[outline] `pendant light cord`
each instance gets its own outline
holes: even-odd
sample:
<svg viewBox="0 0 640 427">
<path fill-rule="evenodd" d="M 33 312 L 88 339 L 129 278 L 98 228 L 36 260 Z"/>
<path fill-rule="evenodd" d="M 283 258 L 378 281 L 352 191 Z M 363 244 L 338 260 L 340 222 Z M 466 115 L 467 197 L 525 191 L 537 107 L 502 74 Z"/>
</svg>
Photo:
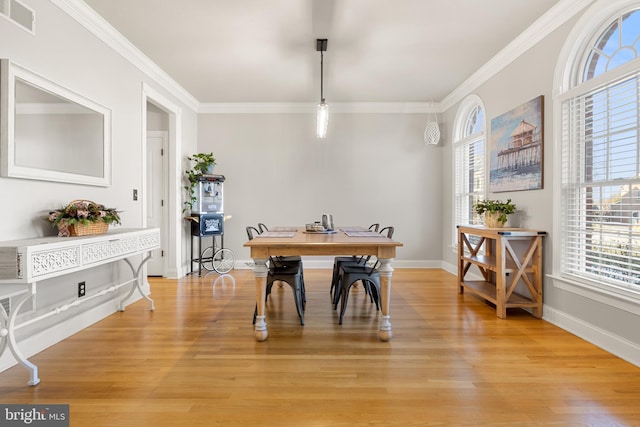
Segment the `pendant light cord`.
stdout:
<svg viewBox="0 0 640 427">
<path fill-rule="evenodd" d="M 323 51 L 321 50 L 321 89 L 321 103 L 324 103 L 325 101 L 323 94 Z"/>
</svg>

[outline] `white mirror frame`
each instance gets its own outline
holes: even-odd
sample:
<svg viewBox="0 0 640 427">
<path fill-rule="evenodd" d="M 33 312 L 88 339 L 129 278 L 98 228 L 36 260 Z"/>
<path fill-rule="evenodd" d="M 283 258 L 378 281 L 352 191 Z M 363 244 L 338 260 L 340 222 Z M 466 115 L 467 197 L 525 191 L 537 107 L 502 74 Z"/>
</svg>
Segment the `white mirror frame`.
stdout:
<svg viewBox="0 0 640 427">
<path fill-rule="evenodd" d="M 0 175 L 4 177 L 20 178 L 100 186 L 111 186 L 111 110 L 104 107 L 78 94 L 56 84 L 6 59 L 0 59 Z M 101 114 L 103 118 L 103 163 L 101 176 L 95 176 L 22 166 L 15 163 L 15 86 L 16 78 L 44 91 L 48 92 Z"/>
</svg>

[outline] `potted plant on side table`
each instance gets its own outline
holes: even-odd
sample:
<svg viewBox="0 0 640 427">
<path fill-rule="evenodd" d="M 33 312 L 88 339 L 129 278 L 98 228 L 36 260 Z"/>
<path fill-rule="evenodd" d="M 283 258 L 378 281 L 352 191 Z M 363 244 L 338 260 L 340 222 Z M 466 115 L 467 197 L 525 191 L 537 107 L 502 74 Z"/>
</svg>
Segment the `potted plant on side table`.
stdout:
<svg viewBox="0 0 640 427">
<path fill-rule="evenodd" d="M 216 165 L 216 161 L 212 153 L 198 153 L 187 157 L 187 159 L 190 163 L 191 166 L 186 172 L 188 184 L 183 187 L 188 193 L 188 199 L 184 203 L 183 213 L 192 208 L 197 199 L 194 191 L 198 183 L 200 177 L 206 174 L 208 175 L 213 174 L 214 166 Z"/>
<path fill-rule="evenodd" d="M 480 215 L 484 215 L 484 223 L 487 228 L 502 228 L 508 219 L 508 215 L 514 213 L 516 209 L 516 205 L 511 202 L 511 199 L 507 199 L 506 203 L 499 200 L 481 200 L 474 204 L 473 208 L 476 213 Z"/>
</svg>

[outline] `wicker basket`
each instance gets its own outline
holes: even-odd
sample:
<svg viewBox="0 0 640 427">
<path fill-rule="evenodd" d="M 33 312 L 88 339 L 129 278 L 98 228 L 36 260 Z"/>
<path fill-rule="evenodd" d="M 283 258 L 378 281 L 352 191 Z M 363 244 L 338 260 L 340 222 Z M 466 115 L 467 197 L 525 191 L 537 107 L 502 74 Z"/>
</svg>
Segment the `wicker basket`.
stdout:
<svg viewBox="0 0 640 427">
<path fill-rule="evenodd" d="M 484 214 L 485 227 L 490 228 L 502 228 L 504 227 L 504 223 L 498 220 L 499 216 L 501 215 L 500 212 L 492 212 L 486 211 Z"/>
<path fill-rule="evenodd" d="M 47 219 L 57 224 L 59 237 L 98 235 L 107 233 L 110 222 L 120 223 L 118 212 L 112 208 L 106 208 L 102 205 L 86 199 L 77 199 L 71 201 L 65 206 L 49 213 Z M 77 212 L 71 212 L 69 211 L 74 204 L 76 209 L 88 210 L 88 214 L 80 216 Z M 86 225 L 79 222 L 71 225 L 67 222 L 76 220 L 86 222 Z M 105 218 L 109 221 L 105 223 Z"/>
<path fill-rule="evenodd" d="M 72 225 L 67 226 L 70 236 L 79 236 L 96 235 L 105 234 L 109 228 L 109 224 L 108 224 L 103 221 L 99 221 L 95 222 L 91 222 L 88 224 L 77 223 Z M 72 201 L 67 205 L 71 205 L 77 202 L 81 202 L 85 204 L 97 204 L 91 200 L 83 199 L 77 199 Z"/>
<path fill-rule="evenodd" d="M 93 222 L 86 225 L 81 223 L 74 224 L 68 226 L 69 234 L 71 236 L 76 236 L 97 235 L 104 234 L 108 231 L 109 225 L 103 221 Z"/>
</svg>

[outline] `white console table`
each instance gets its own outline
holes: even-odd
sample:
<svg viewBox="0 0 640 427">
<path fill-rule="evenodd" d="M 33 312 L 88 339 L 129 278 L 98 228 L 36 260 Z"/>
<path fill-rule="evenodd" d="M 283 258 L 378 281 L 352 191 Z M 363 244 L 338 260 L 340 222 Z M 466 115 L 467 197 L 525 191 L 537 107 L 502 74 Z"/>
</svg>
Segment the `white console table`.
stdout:
<svg viewBox="0 0 640 427">
<path fill-rule="evenodd" d="M 0 242 L 0 292 L 21 296 L 8 314 L 0 304 L 0 356 L 9 348 L 15 359 L 30 371 L 29 385 L 39 384 L 38 368 L 24 357 L 17 345 L 16 330 L 65 311 L 97 297 L 113 292 L 126 285 L 131 285 L 130 291 L 119 303 L 119 310 L 124 311 L 125 301 L 137 290 L 150 304 L 150 309 L 154 310 L 153 301 L 141 290 L 140 273 L 150 254 L 143 258 L 136 268 L 129 258 L 147 253 L 160 247 L 160 229 L 117 229 L 102 235 L 75 237 L 46 237 Z M 35 301 L 38 282 L 44 280 L 114 262 L 122 259 L 130 268 L 133 275 L 132 279 L 112 286 L 93 295 L 88 295 L 56 308 L 42 315 L 19 324 L 16 323 L 17 315 L 24 304 L 30 300 Z"/>
</svg>

